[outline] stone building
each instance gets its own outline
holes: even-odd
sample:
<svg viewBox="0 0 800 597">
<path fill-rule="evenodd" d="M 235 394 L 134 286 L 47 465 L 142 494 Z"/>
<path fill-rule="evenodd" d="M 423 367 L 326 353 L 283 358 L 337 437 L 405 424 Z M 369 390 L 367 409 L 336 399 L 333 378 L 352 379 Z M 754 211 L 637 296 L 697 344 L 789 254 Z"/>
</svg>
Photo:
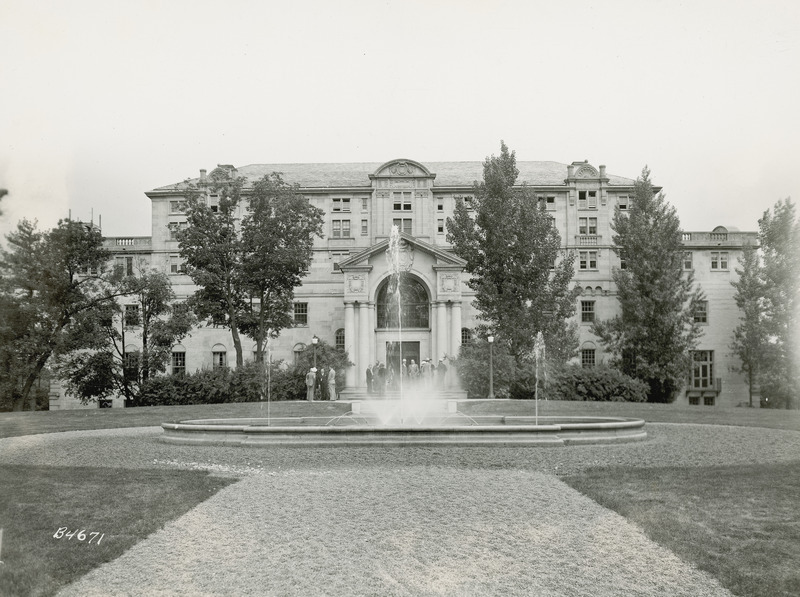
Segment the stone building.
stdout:
<svg viewBox="0 0 800 597">
<path fill-rule="evenodd" d="M 396 326 L 385 317 L 387 284 L 390 274 L 386 250 L 393 224 L 402 232 L 403 258 L 408 269 L 408 301 L 413 303 L 413 317 L 403 325 L 402 354 L 406 359 L 446 359 L 457 354 L 461 343 L 469 338 L 476 319 L 472 293 L 466 284 L 465 262 L 451 252 L 446 239 L 446 219 L 452 216 L 457 198 L 470 202 L 474 182 L 482 179 L 483 161 L 422 163 L 404 158 L 384 163 L 269 164 L 240 167 L 217 166 L 252 181 L 278 171 L 288 183 L 297 183 L 311 204 L 325 211 L 325 238 L 316 240 L 310 272 L 294 295 L 294 327 L 283 331 L 274 346 L 273 358 L 292 362 L 298 353 L 311 348 L 313 336 L 346 349 L 355 365 L 346 374 L 348 393 L 357 395 L 365 390 L 364 369 L 377 361 L 391 363 L 398 358 Z M 589 329 L 594 318 L 611 318 L 619 309 L 611 270 L 621 264 L 611 248 L 611 222 L 616 208 L 627 210 L 634 192 L 634 179 L 608 174 L 604 166 L 595 167 L 584 161 L 570 163 L 520 161 L 518 183 L 526 183 L 553 216 L 565 249 L 576 253 L 575 282 L 582 290 L 576 305 L 581 344 L 577 359 L 588 368 L 608 358 Z M 686 251 L 685 268 L 694 270 L 697 283 L 702 286 L 708 299 L 704 310 L 695 316 L 706 326 L 679 401 L 706 406 L 739 404 L 747 400 L 747 386 L 735 369 L 739 364 L 728 348 L 739 316 L 730 283 L 743 245 L 756 242 L 756 235 L 718 226 L 713 232 L 684 232 Z M 131 269 L 138 261 L 169 272 L 179 299 L 187 297 L 196 289 L 182 267 L 179 248 L 172 231 L 185 224 L 183 205 L 186 181 L 146 192 L 152 204 L 152 236 L 108 238 L 106 242 L 118 262 Z M 235 359 L 228 329 L 201 326 L 173 351 L 172 371 L 226 366 Z M 201 169 L 199 178 L 187 182 L 203 183 L 207 172 Z M 457 385 L 454 374 L 447 384 Z M 218 199 L 209 194 L 209 205 Z"/>
</svg>

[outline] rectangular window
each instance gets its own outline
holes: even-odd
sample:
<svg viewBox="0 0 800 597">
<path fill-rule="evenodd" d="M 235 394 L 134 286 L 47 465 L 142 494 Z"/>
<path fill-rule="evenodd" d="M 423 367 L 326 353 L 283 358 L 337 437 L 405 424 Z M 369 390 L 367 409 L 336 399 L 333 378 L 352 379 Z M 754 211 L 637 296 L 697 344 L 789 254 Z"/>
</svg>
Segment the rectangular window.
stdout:
<svg viewBox="0 0 800 597">
<path fill-rule="evenodd" d="M 215 195 L 209 195 L 207 203 L 211 211 L 215 213 L 219 212 L 219 195 L 213 194 Z"/>
<path fill-rule="evenodd" d="M 178 231 L 185 230 L 188 226 L 188 222 L 173 222 L 168 225 L 169 231 L 169 240 L 177 240 L 176 234 Z"/>
<path fill-rule="evenodd" d="M 123 257 L 115 257 L 116 266 L 120 267 L 124 275 L 129 276 L 134 276 L 133 261 L 133 256 L 125 256 Z"/>
<path fill-rule="evenodd" d="M 361 208 L 364 212 L 368 211 L 368 198 L 362 198 L 361 201 Z"/>
<path fill-rule="evenodd" d="M 170 266 L 169 272 L 171 275 L 175 275 L 185 273 L 185 265 L 181 259 L 179 255 L 170 255 Z"/>
<path fill-rule="evenodd" d="M 584 235 L 597 235 L 597 218 L 595 217 L 585 218 L 587 217 L 580 217 L 579 220 L 579 234 Z"/>
<path fill-rule="evenodd" d="M 126 304 L 124 314 L 125 325 L 129 327 L 139 325 L 139 304 Z"/>
<path fill-rule="evenodd" d="M 393 211 L 412 211 L 412 205 L 411 192 L 393 192 Z"/>
<path fill-rule="evenodd" d="M 555 211 L 555 196 L 545 196 L 541 195 L 536 197 L 540 207 L 548 211 Z"/>
<path fill-rule="evenodd" d="M 688 271 L 693 270 L 693 255 L 691 251 L 686 251 L 688 252 L 684 252 L 683 259 L 683 270 Z"/>
<path fill-rule="evenodd" d="M 444 210 L 443 199 L 438 199 L 437 204 L 437 211 L 439 212 L 443 212 Z"/>
<path fill-rule="evenodd" d="M 691 387 L 695 389 L 703 389 L 713 387 L 713 351 L 700 350 L 698 351 L 693 351 L 692 358 L 692 374 Z"/>
<path fill-rule="evenodd" d="M 126 382 L 135 382 L 138 378 L 138 372 L 139 352 L 125 352 L 123 356 L 123 377 Z"/>
<path fill-rule="evenodd" d="M 293 314 L 294 324 L 297 326 L 308 326 L 308 303 L 302 302 L 297 302 L 293 304 Z"/>
<path fill-rule="evenodd" d="M 444 223 L 444 219 L 438 219 L 437 222 L 437 232 L 440 234 L 444 233 L 444 229 L 445 225 Z"/>
<path fill-rule="evenodd" d="M 590 323 L 595 321 L 595 301 L 581 301 L 581 322 L 586 323 Z"/>
<path fill-rule="evenodd" d="M 589 368 L 594 367 L 596 363 L 595 358 L 595 349 L 581 349 L 581 364 L 583 368 Z"/>
<path fill-rule="evenodd" d="M 597 191 L 578 191 L 578 209 L 597 209 Z"/>
<path fill-rule="evenodd" d="M 468 211 L 474 209 L 473 202 L 473 196 L 469 195 L 457 195 L 453 197 L 456 202 L 459 200 L 463 200 Z"/>
<path fill-rule="evenodd" d="M 597 251 L 581 251 L 579 254 L 579 268 L 582 270 L 597 269 Z"/>
<path fill-rule="evenodd" d="M 714 406 L 715 401 L 715 397 L 713 396 L 704 396 L 703 398 L 705 407 L 706 406 Z"/>
<path fill-rule="evenodd" d="M 350 220 L 332 220 L 332 238 L 350 238 Z"/>
<path fill-rule="evenodd" d="M 227 367 L 227 353 L 223 351 L 214 351 L 212 354 L 212 363 L 213 369 L 222 369 Z"/>
<path fill-rule="evenodd" d="M 697 323 L 708 323 L 708 301 L 699 301 L 695 304 L 694 313 L 694 321 Z"/>
<path fill-rule="evenodd" d="M 699 396 L 690 396 L 689 399 L 689 404 L 692 405 L 696 406 L 699 405 Z"/>
<path fill-rule="evenodd" d="M 711 270 L 728 270 L 728 252 L 711 252 Z"/>
<path fill-rule="evenodd" d="M 333 204 L 332 211 L 337 212 L 350 212 L 350 198 L 333 198 L 332 200 Z"/>
<path fill-rule="evenodd" d="M 618 197 L 618 208 L 623 211 L 624 211 L 628 210 L 629 206 L 629 196 L 627 195 L 622 195 Z"/>
<path fill-rule="evenodd" d="M 367 236 L 368 234 L 368 220 L 366 219 L 362 219 L 361 222 L 361 235 L 363 236 Z"/>
<path fill-rule="evenodd" d="M 170 201 L 170 213 L 184 213 L 186 206 L 186 201 Z"/>
<path fill-rule="evenodd" d="M 393 225 L 398 227 L 398 231 L 408 234 L 412 234 L 412 220 L 409 218 L 404 218 L 402 219 L 393 219 Z"/>
<path fill-rule="evenodd" d="M 172 375 L 184 375 L 186 371 L 186 363 L 185 352 L 172 352 Z"/>
</svg>

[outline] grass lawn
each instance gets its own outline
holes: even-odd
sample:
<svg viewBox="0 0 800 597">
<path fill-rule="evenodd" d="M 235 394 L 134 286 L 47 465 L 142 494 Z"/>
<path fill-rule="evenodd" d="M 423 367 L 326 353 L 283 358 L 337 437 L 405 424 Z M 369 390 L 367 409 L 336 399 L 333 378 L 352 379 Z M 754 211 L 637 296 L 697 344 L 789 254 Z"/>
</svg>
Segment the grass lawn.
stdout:
<svg viewBox="0 0 800 597">
<path fill-rule="evenodd" d="M 800 462 L 790 464 L 726 467 L 688 468 L 598 468 L 581 475 L 561 479 L 600 504 L 614 510 L 643 529 L 651 539 L 715 577 L 734 594 L 742 596 L 790 597 L 800 595 L 800 511 L 797 500 L 800 490 Z"/>
<path fill-rule="evenodd" d="M 132 470 L 101 468 L 84 468 L 0 466 L 0 526 L 3 530 L 0 558 L 0 595 L 53 595 L 61 588 L 99 565 L 113 560 L 133 545 L 235 480 L 209 476 L 206 472 L 194 471 Z M 71 531 L 80 531 L 70 538 Z"/>
</svg>

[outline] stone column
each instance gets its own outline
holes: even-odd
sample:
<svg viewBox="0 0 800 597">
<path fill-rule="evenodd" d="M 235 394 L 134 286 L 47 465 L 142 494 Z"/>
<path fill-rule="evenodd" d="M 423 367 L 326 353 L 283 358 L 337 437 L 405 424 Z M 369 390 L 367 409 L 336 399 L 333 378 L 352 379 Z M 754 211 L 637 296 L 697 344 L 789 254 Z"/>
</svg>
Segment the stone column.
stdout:
<svg viewBox="0 0 800 597">
<path fill-rule="evenodd" d="M 354 306 L 352 302 L 345 302 L 345 348 L 351 361 L 356 361 L 357 357 L 355 353 L 355 348 L 357 345 L 355 333 Z M 346 372 L 346 384 L 347 388 L 355 388 L 356 374 L 354 366 L 349 366 Z"/>
<path fill-rule="evenodd" d="M 447 304 L 444 300 L 437 303 L 437 331 L 436 329 L 437 344 L 436 348 L 437 352 L 433 358 L 436 363 L 438 359 L 442 358 L 445 353 L 449 353 L 448 341 L 447 316 Z"/>
<path fill-rule="evenodd" d="M 368 326 L 369 342 L 369 359 L 368 364 L 370 363 L 374 364 L 377 359 L 376 335 L 374 329 L 376 318 L 375 303 L 371 302 L 368 304 L 369 322 Z"/>
<path fill-rule="evenodd" d="M 450 353 L 454 358 L 458 356 L 461 343 L 461 303 L 458 301 L 454 301 L 451 305 L 451 330 Z"/>
<path fill-rule="evenodd" d="M 370 328 L 369 309 L 367 304 L 363 302 L 359 304 L 359 341 L 358 339 L 359 357 L 357 363 L 357 387 L 362 388 L 366 388 L 366 368 L 369 363 L 370 336 Z"/>
</svg>

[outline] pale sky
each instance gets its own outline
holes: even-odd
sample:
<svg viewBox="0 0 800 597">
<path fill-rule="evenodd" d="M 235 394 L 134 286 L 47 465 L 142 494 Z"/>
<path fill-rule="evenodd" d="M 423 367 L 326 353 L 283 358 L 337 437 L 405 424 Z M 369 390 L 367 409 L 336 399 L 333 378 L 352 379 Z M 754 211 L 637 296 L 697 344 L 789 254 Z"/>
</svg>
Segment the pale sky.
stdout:
<svg viewBox="0 0 800 597">
<path fill-rule="evenodd" d="M 800 3 L 795 0 L 695 1 L 476 1 L 472 0 L 338 1 L 65 1 L 0 0 L 0 187 L 10 191 L 0 204 L 0 232 L 8 231 L 24 216 L 49 229 L 61 217 L 102 220 L 105 235 L 150 235 L 150 208 L 147 190 L 193 177 L 220 164 L 315 162 L 382 162 L 399 157 L 425 161 L 481 160 L 497 152 L 502 138 L 521 160 L 550 160 L 565 163 L 584 159 L 617 175 L 636 179 L 645 164 L 678 212 L 684 230 L 710 230 L 719 224 L 757 231 L 757 219 L 779 199 L 800 194 Z"/>
</svg>

